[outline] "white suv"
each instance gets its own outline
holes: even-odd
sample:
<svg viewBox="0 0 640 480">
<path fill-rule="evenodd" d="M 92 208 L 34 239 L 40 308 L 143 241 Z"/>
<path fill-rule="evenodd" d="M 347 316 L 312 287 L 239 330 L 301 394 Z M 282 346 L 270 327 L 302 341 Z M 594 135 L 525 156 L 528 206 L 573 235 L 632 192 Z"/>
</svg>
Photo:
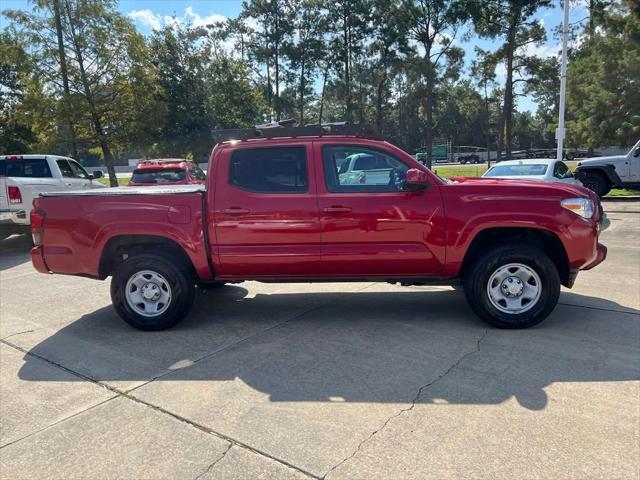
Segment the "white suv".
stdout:
<svg viewBox="0 0 640 480">
<path fill-rule="evenodd" d="M 592 190 L 601 197 L 607 194 L 613 188 L 622 188 L 627 189 L 636 188 L 640 188 L 640 140 L 625 155 L 601 157 L 592 158 L 579 161 L 577 165 L 576 171 L 582 173 L 581 180 L 584 186 Z"/>
</svg>

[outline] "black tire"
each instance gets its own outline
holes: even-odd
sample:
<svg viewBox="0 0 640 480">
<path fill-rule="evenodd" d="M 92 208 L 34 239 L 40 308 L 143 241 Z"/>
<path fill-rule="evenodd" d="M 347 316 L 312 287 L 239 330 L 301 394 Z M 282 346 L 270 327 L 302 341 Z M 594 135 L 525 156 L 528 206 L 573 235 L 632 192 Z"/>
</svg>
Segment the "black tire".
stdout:
<svg viewBox="0 0 640 480">
<path fill-rule="evenodd" d="M 600 197 L 604 196 L 611 191 L 611 187 L 606 178 L 602 175 L 598 173 L 590 172 L 586 173 L 582 182 L 585 187 L 591 190 L 595 193 Z"/>
<path fill-rule="evenodd" d="M 158 331 L 172 327 L 184 318 L 192 307 L 195 293 L 195 281 L 189 265 L 174 264 L 165 257 L 154 254 L 142 254 L 131 257 L 120 264 L 114 273 L 111 282 L 111 294 L 112 302 L 116 311 L 123 320 L 136 329 L 147 331 Z M 170 288 L 171 297 L 164 312 L 156 316 L 151 317 L 139 314 L 131 307 L 126 299 L 126 291 L 127 282 L 137 273 L 146 270 L 152 271 L 162 276 L 167 282 Z"/>
<path fill-rule="evenodd" d="M 531 327 L 543 321 L 553 310 L 558 302 L 560 291 L 560 280 L 557 268 L 548 256 L 536 248 L 526 245 L 506 244 L 491 249 L 482 255 L 466 272 L 464 279 L 464 289 L 467 302 L 475 313 L 482 319 L 495 327 L 507 329 L 519 329 Z M 530 309 L 520 313 L 505 313 L 494 306 L 489 297 L 487 286 L 491 277 L 499 268 L 509 264 L 521 264 L 533 270 L 538 276 L 540 280 L 540 296 Z"/>
</svg>

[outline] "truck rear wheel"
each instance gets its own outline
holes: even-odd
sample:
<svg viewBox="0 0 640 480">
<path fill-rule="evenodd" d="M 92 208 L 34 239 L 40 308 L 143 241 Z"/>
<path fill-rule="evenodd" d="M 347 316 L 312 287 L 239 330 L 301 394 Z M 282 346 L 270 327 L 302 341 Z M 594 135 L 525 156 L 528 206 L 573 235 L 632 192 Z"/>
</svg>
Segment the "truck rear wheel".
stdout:
<svg viewBox="0 0 640 480">
<path fill-rule="evenodd" d="M 560 291 L 560 280 L 557 268 L 547 255 L 533 247 L 511 244 L 496 247 L 488 251 L 469 268 L 464 279 L 464 289 L 467 300 L 471 308 L 481 319 L 498 328 L 518 329 L 531 327 L 543 321 L 553 310 L 558 302 Z"/>
<path fill-rule="evenodd" d="M 171 327 L 176 324 L 186 316 L 194 302 L 194 279 L 187 265 L 175 265 L 160 255 L 148 254 L 144 254 L 131 257 L 120 264 L 114 273 L 111 283 L 111 296 L 114 307 L 121 318 L 130 325 L 140 330 L 151 331 L 163 330 Z"/>
</svg>

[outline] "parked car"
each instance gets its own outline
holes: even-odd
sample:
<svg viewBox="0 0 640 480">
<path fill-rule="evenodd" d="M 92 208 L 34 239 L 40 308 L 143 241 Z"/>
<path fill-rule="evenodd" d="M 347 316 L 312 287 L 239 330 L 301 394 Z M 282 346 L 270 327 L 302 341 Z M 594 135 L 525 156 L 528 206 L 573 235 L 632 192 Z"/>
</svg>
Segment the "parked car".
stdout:
<svg viewBox="0 0 640 480">
<path fill-rule="evenodd" d="M 585 186 L 595 192 L 598 196 L 602 197 L 609 193 L 612 188 L 620 188 L 627 189 L 640 188 L 640 139 L 625 155 L 613 156 L 605 156 L 585 159 L 578 162 L 576 171 L 584 174 L 583 182 Z"/>
<path fill-rule="evenodd" d="M 131 179 L 127 185 L 131 186 L 168 185 L 204 184 L 206 180 L 206 175 L 195 162 L 183 159 L 154 159 L 152 160 L 145 160 L 139 163 L 134 170 Z"/>
<path fill-rule="evenodd" d="M 558 161 L 554 159 L 526 159 L 522 160 L 513 160 L 501 162 L 490 167 L 481 177 L 516 179 L 525 180 L 538 180 L 548 182 L 559 182 L 581 186 L 583 186 L 579 179 L 575 177 L 567 165 L 562 161 Z"/>
<path fill-rule="evenodd" d="M 30 213 L 33 198 L 42 192 L 86 189 L 105 188 L 100 182 L 95 182 L 94 179 L 102 177 L 102 171 L 96 171 L 90 174 L 77 162 L 73 158 L 51 155 L 5 155 L 0 157 L 0 240 L 13 234 L 30 233 Z"/>
<path fill-rule="evenodd" d="M 598 242 L 603 215 L 595 194 L 572 184 L 473 178 L 461 183 L 445 182 L 405 152 L 386 142 L 343 133 L 351 130 L 324 127 L 313 137 L 306 125 L 303 136 L 291 128 L 263 133 L 268 138 L 252 138 L 252 130 L 239 140 L 220 142 L 210 155 L 207 185 L 128 187 L 89 192 L 44 193 L 33 202 L 32 229 L 35 246 L 31 254 L 34 267 L 41 272 L 80 275 L 100 279 L 111 276 L 111 296 L 116 311 L 127 323 L 142 330 L 159 330 L 173 326 L 188 313 L 194 299 L 194 285 L 246 281 L 380 281 L 417 285 L 462 283 L 470 307 L 479 317 L 499 328 L 525 328 L 539 323 L 554 310 L 562 285 L 571 288 L 579 271 L 593 268 L 606 258 L 606 247 Z M 349 158 L 382 158 L 387 166 L 400 173 L 390 181 L 382 182 L 366 173 L 364 182 L 355 183 L 340 174 L 341 164 Z"/>
</svg>

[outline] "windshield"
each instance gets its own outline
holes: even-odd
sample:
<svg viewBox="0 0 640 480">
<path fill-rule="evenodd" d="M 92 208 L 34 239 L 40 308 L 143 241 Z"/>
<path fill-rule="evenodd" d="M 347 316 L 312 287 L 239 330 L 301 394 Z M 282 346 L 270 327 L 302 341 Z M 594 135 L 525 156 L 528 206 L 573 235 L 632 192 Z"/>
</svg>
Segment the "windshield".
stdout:
<svg viewBox="0 0 640 480">
<path fill-rule="evenodd" d="M 176 168 L 165 168 L 163 169 L 142 169 L 134 170 L 131 180 L 134 183 L 169 183 L 181 181 L 186 178 L 186 172 L 184 169 Z"/>
<path fill-rule="evenodd" d="M 547 165 L 543 164 L 519 164 L 517 165 L 497 165 L 488 170 L 483 176 L 487 177 L 506 176 L 544 176 L 547 170 Z"/>
</svg>

